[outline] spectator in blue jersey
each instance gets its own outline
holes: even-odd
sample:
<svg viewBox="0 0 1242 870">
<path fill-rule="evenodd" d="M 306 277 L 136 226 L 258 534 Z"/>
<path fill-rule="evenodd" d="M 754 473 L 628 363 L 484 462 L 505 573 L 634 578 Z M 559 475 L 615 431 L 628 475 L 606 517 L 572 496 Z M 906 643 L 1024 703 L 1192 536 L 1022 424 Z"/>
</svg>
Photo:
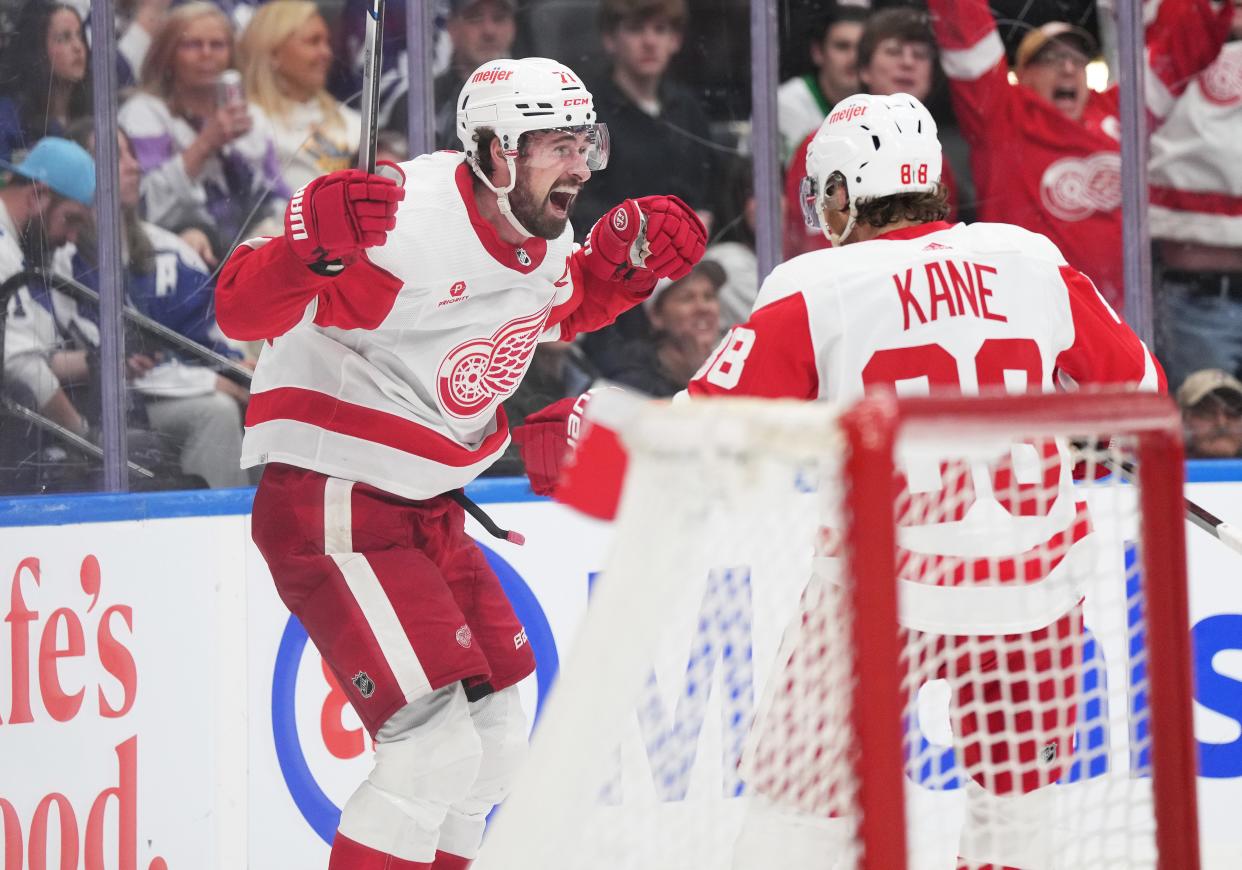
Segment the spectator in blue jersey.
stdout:
<svg viewBox="0 0 1242 870">
<path fill-rule="evenodd" d="M 12 33 L 7 34 L 0 56 L 0 138 L 0 159 L 10 160 L 15 152 L 24 152 L 45 135 L 62 136 L 70 120 L 91 113 L 91 99 L 88 72 L 89 56 L 81 19 L 72 6 L 40 0 L 29 0 L 18 15 Z"/>
<path fill-rule="evenodd" d="M 218 84 L 222 72 L 236 66 L 233 32 L 229 19 L 213 3 L 193 2 L 171 9 L 144 59 L 141 78 L 142 90 L 125 102 L 118 115 L 119 125 L 129 136 L 142 171 L 142 196 L 147 220 L 184 237 L 210 265 L 239 239 L 260 232 L 263 222 L 281 215 L 289 192 L 280 174 L 274 142 L 265 120 L 244 97 L 221 105 Z"/>
<path fill-rule="evenodd" d="M 241 439 L 241 407 L 249 398 L 247 390 L 191 359 L 163 349 L 153 356 L 157 364 L 131 382 L 151 429 L 161 436 L 161 443 L 185 475 L 201 477 L 210 487 L 246 486 L 250 479 L 239 466 Z M 144 314 L 197 343 L 240 361 L 243 355 L 219 333 L 214 314 L 214 277 L 200 257 L 177 235 L 139 218 L 139 167 L 126 135 L 118 133 L 119 163 L 119 191 L 123 221 L 124 288 L 128 303 Z M 57 250 L 53 266 L 57 272 L 98 290 L 95 226 L 88 223 L 78 244 L 68 244 Z M 93 127 L 88 120 L 70 129 L 76 140 L 93 151 Z"/>
<path fill-rule="evenodd" d="M 47 137 L 36 144 L 19 164 L 0 161 L 0 169 L 4 174 L 0 188 L 0 283 L 20 273 L 43 265 L 42 253 L 75 240 L 89 219 L 95 191 L 94 165 L 88 154 L 77 144 L 58 137 Z M 61 345 L 61 325 L 73 326 L 74 312 L 51 297 L 45 288 L 23 285 L 9 298 L 4 323 L 3 383 L 6 393 L 77 435 L 89 436 L 90 425 L 69 398 L 63 386 L 90 378 L 86 353 Z"/>
</svg>

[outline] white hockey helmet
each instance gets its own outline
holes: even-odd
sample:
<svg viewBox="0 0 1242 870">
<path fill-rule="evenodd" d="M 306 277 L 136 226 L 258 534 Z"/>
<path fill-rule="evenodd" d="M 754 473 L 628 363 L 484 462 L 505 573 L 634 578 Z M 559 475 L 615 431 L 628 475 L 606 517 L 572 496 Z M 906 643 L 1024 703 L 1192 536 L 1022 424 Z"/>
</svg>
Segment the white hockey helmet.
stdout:
<svg viewBox="0 0 1242 870">
<path fill-rule="evenodd" d="M 533 131 L 556 129 L 586 135 L 586 165 L 593 173 L 606 167 L 609 151 L 607 126 L 597 122 L 592 96 L 578 76 L 566 65 L 549 58 L 529 57 L 518 59 L 499 59 L 485 63 L 469 76 L 459 95 L 457 103 L 457 134 L 474 172 L 497 196 L 500 210 L 519 232 L 530 235 L 513 216 L 507 196 L 516 182 L 516 160 L 521 134 Z M 499 139 L 510 173 L 510 183 L 505 189 L 497 189 L 479 167 L 477 130 L 489 127 Z"/>
<path fill-rule="evenodd" d="M 941 179 L 942 152 L 934 119 L 919 100 L 903 93 L 885 96 L 858 94 L 839 102 L 824 120 L 807 149 L 807 175 L 802 184 L 802 206 L 808 225 L 822 228 L 834 245 L 840 245 L 855 227 L 857 203 L 896 194 L 934 191 Z M 850 218 L 840 235 L 834 234 L 821 217 L 822 209 L 843 210 L 848 207 Z"/>
</svg>

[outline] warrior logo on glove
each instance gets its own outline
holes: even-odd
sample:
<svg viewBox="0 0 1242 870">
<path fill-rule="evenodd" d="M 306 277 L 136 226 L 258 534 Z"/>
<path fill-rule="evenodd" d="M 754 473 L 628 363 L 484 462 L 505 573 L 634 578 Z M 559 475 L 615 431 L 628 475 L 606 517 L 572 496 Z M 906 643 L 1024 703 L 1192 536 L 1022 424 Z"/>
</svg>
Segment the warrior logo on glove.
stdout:
<svg viewBox="0 0 1242 870">
<path fill-rule="evenodd" d="M 363 248 L 382 245 L 395 225 L 396 211 L 405 194 L 404 189 L 392 178 L 352 169 L 335 172 L 312 180 L 294 195 L 286 209 L 285 236 L 295 255 L 309 265 L 315 266 L 328 261 L 341 261 L 344 266 L 357 258 Z"/>
</svg>

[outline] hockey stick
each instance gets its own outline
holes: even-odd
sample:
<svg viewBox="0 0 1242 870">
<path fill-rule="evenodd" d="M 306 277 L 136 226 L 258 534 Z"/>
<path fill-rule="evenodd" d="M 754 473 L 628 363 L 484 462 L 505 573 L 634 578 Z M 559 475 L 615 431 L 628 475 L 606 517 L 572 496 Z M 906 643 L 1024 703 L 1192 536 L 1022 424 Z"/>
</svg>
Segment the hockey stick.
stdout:
<svg viewBox="0 0 1242 870">
<path fill-rule="evenodd" d="M 1186 518 L 1194 525 L 1212 535 L 1238 553 L 1242 553 L 1242 531 L 1223 521 L 1185 496 L 1184 503 Z M 1118 462 L 1105 459 L 1105 465 L 1118 471 L 1121 477 L 1128 482 L 1135 482 L 1135 469 L 1132 463 L 1124 461 Z"/>
<path fill-rule="evenodd" d="M 378 131 L 379 92 L 382 61 L 382 44 L 384 24 L 384 0 L 370 0 L 364 43 L 364 82 L 361 106 L 361 133 L 358 168 L 374 174 L 376 166 L 376 146 Z"/>
</svg>

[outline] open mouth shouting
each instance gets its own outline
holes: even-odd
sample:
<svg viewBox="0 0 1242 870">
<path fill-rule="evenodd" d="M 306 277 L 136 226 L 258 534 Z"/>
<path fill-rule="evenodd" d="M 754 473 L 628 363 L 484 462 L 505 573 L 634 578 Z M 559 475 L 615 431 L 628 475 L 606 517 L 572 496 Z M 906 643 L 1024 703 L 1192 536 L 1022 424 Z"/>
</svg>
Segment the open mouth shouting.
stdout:
<svg viewBox="0 0 1242 870">
<path fill-rule="evenodd" d="M 1072 110 L 1077 104 L 1079 97 L 1079 93 L 1077 87 L 1063 85 L 1055 88 L 1052 93 L 1052 103 L 1062 110 Z"/>
<path fill-rule="evenodd" d="M 548 203 L 554 216 L 559 219 L 568 218 L 579 191 L 579 187 L 557 186 L 548 195 Z"/>
</svg>

